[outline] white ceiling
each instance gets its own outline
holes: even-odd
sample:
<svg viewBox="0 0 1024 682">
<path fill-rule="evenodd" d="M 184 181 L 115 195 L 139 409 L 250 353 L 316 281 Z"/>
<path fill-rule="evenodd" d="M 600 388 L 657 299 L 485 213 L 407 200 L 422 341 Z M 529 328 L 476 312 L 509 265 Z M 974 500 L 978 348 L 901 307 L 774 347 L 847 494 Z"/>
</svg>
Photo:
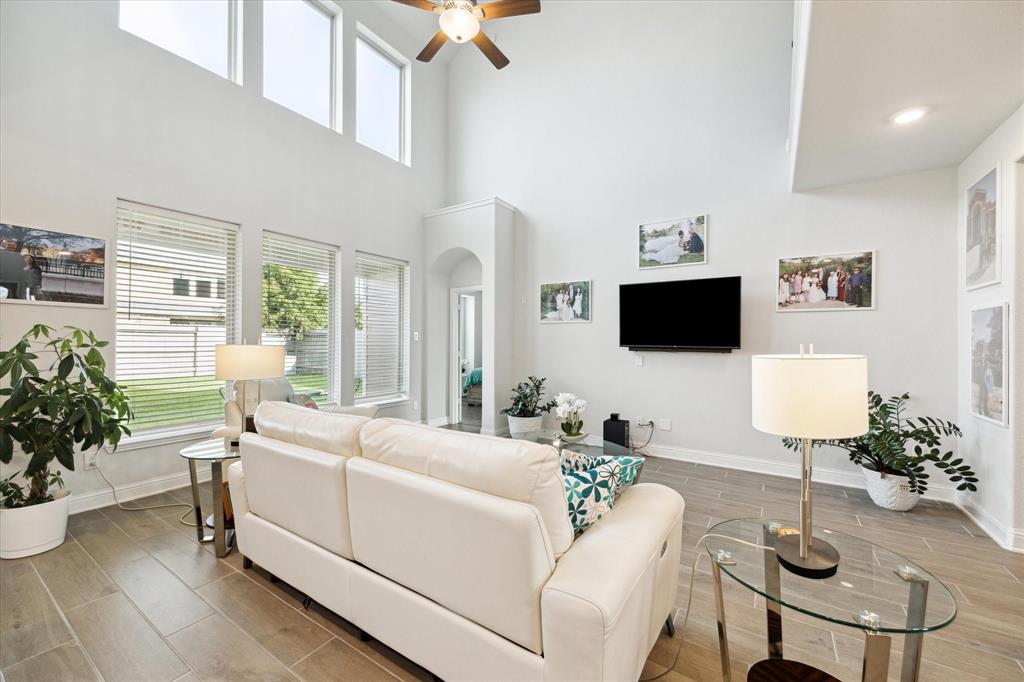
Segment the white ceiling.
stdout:
<svg viewBox="0 0 1024 682">
<path fill-rule="evenodd" d="M 987 0 L 934 2 L 847 2 L 815 0 L 797 11 L 810 9 L 806 46 L 797 45 L 796 55 L 805 55 L 803 89 L 795 92 L 790 152 L 794 154 L 792 185 L 796 191 L 959 164 L 990 133 L 1024 103 L 1024 2 Z M 932 112 L 916 124 L 900 128 L 889 121 L 892 113 L 914 106 L 931 106 Z"/>
</svg>

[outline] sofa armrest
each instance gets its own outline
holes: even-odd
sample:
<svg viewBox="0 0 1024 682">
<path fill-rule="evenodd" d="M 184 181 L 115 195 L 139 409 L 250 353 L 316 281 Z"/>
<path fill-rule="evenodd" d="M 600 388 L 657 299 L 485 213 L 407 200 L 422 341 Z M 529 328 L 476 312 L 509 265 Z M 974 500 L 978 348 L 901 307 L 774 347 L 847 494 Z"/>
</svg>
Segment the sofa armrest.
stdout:
<svg viewBox="0 0 1024 682">
<path fill-rule="evenodd" d="M 679 494 L 666 486 L 645 483 L 634 485 L 624 491 L 611 511 L 581 535 L 558 561 L 555 571 L 543 589 L 541 606 L 546 679 L 636 679 L 658 635 L 661 625 L 674 608 L 678 581 L 684 501 Z"/>
</svg>

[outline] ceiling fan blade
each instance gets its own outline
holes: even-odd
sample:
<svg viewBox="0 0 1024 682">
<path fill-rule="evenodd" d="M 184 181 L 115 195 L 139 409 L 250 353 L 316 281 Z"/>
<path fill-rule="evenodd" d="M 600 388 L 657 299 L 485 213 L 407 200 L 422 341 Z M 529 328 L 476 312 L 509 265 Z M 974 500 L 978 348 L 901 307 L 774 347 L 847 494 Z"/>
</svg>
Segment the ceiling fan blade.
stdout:
<svg viewBox="0 0 1024 682">
<path fill-rule="evenodd" d="M 432 2 L 425 0 L 393 0 L 394 2 L 419 9 L 431 12 L 434 12 L 438 6 Z"/>
<path fill-rule="evenodd" d="M 541 12 L 541 7 L 540 0 L 493 0 L 493 1 L 480 4 L 477 6 L 483 11 L 483 20 L 487 20 L 513 16 L 537 13 Z"/>
<path fill-rule="evenodd" d="M 472 40 L 488 59 L 497 69 L 501 69 L 509 64 L 509 60 L 484 32 L 480 30 Z"/>
<path fill-rule="evenodd" d="M 443 31 L 439 30 L 417 56 L 417 60 L 424 62 L 429 62 L 433 58 L 448 39 L 447 35 Z"/>
</svg>

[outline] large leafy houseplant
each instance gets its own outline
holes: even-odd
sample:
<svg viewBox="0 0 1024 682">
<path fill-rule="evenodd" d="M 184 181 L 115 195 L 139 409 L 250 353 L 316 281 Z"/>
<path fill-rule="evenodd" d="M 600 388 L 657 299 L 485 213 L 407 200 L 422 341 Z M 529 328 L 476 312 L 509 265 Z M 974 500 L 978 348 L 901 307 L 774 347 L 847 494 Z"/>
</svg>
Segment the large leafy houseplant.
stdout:
<svg viewBox="0 0 1024 682">
<path fill-rule="evenodd" d="M 549 412 L 556 404 L 554 400 L 544 403 L 540 403 L 544 393 L 544 384 L 547 378 L 538 378 L 531 375 L 526 382 L 521 382 L 513 389 L 512 404 L 508 407 L 502 409 L 501 413 L 514 417 L 523 418 L 540 417 L 542 413 Z"/>
<path fill-rule="evenodd" d="M 924 465 L 929 462 L 948 476 L 950 481 L 957 484 L 957 490 L 976 491 L 978 480 L 972 469 L 959 458 L 954 459 L 952 450 L 941 453 L 942 437 L 962 436 L 960 428 L 950 421 L 929 417 L 904 417 L 905 404 L 910 398 L 909 392 L 886 399 L 871 390 L 868 394 L 869 428 L 865 435 L 855 438 L 820 440 L 814 442 L 815 446 L 830 446 L 845 450 L 853 463 L 872 469 L 882 474 L 906 476 L 912 493 L 922 494 L 927 490 L 929 476 Z M 799 451 L 800 439 L 784 438 L 783 443 L 786 448 Z"/>
<path fill-rule="evenodd" d="M 50 472 L 54 460 L 67 469 L 75 470 L 74 454 L 77 447 L 83 450 L 109 445 L 115 449 L 123 435 L 131 435 L 127 423 L 133 417 L 127 396 L 106 373 L 106 365 L 100 349 L 109 343 L 97 339 L 93 332 L 69 326 L 59 330 L 40 324 L 34 326 L 11 348 L 0 355 L 0 399 L 0 462 L 11 463 L 16 442 L 29 459 L 22 476 L 29 481 L 27 489 L 16 482 L 17 472 L 0 482 L 0 494 L 4 508 L 24 507 L 52 501 L 51 486 L 64 487 L 59 472 Z M 42 357 L 52 363 L 42 371 L 34 362 Z"/>
</svg>

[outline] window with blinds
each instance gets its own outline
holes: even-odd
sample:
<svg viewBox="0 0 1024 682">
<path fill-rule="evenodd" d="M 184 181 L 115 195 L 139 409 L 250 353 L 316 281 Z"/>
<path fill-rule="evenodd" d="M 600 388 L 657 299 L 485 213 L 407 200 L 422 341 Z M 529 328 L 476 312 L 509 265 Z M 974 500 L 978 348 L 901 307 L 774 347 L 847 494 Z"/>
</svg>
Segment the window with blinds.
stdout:
<svg viewBox="0 0 1024 682">
<path fill-rule="evenodd" d="M 223 420 L 222 382 L 215 381 L 215 345 L 236 342 L 237 282 L 236 225 L 119 200 L 117 207 L 118 248 L 117 255 L 116 379 L 127 394 L 136 417 L 131 424 L 134 433 L 149 429 Z"/>
<path fill-rule="evenodd" d="M 409 318 L 408 294 L 409 284 L 408 265 L 403 262 L 358 253 L 355 259 L 355 302 L 354 395 L 357 402 L 379 401 L 406 397 L 408 393 L 409 373 L 408 322 Z"/>
<path fill-rule="evenodd" d="M 335 267 L 337 255 L 336 248 L 264 232 L 262 246 L 262 286 L 261 299 L 262 343 L 286 346 L 286 375 L 297 392 L 311 397 L 318 403 L 337 402 L 336 322 Z"/>
</svg>

